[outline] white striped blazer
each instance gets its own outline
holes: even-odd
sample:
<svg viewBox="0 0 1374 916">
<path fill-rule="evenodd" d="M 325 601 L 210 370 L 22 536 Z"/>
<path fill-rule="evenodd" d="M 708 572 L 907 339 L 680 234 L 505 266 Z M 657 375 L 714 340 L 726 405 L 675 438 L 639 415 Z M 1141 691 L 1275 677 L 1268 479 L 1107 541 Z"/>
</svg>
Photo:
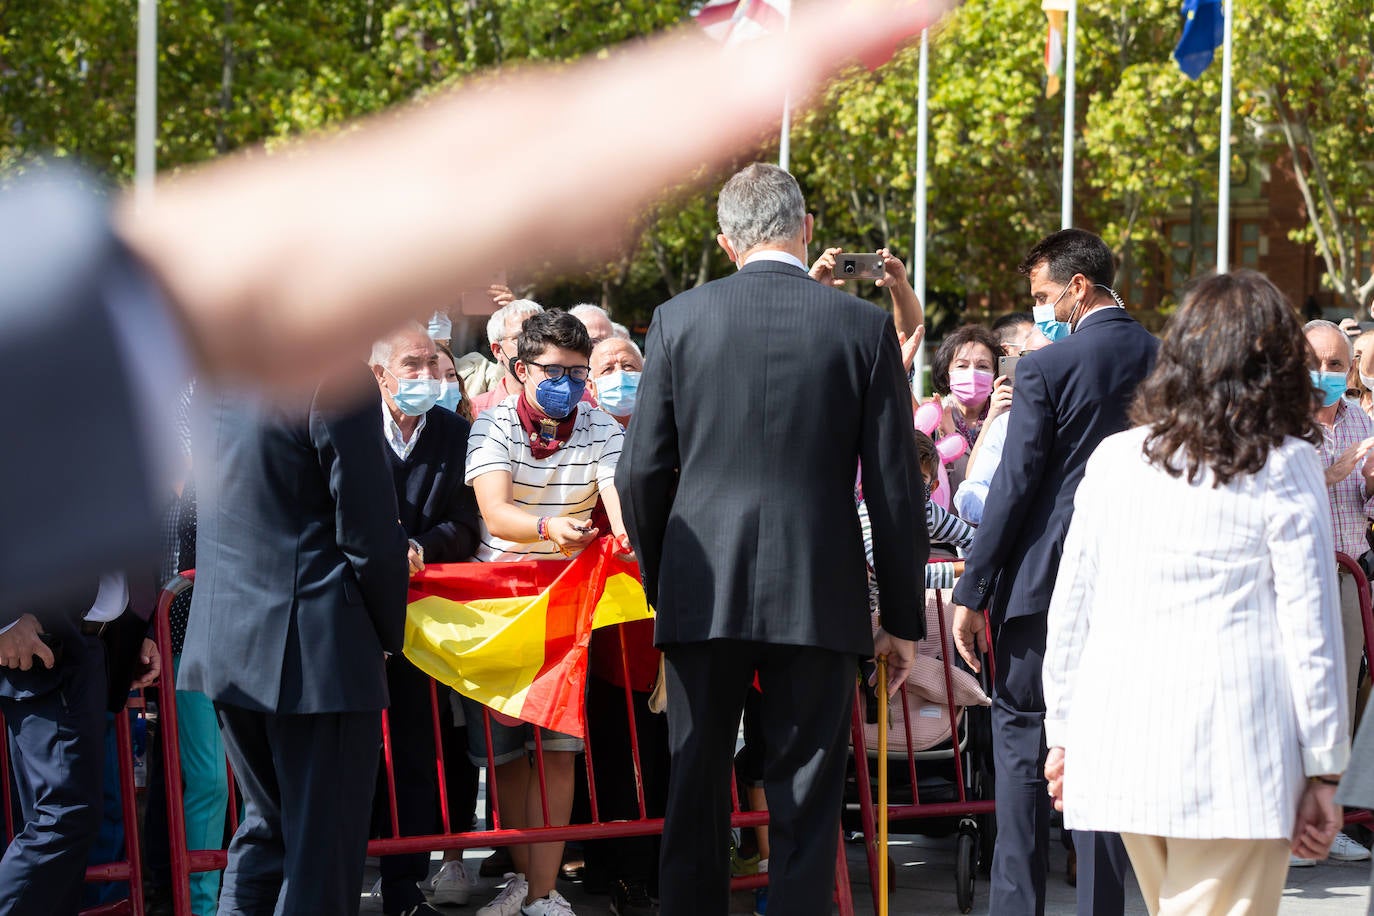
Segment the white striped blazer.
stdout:
<svg viewBox="0 0 1374 916">
<path fill-rule="evenodd" d="M 1322 468 L 1313 445 L 1291 437 L 1271 452 L 1264 469 L 1216 488 L 1208 470 L 1192 485 L 1147 463 L 1141 450 L 1146 430 L 1138 427 L 1105 439 L 1086 466 L 1050 607 L 1044 671 L 1047 743 L 1065 748 L 1065 820 L 1068 828 L 1187 838 L 1289 838 L 1305 776 L 1341 773 L 1349 757 L 1348 717 L 1331 520 Z"/>
</svg>

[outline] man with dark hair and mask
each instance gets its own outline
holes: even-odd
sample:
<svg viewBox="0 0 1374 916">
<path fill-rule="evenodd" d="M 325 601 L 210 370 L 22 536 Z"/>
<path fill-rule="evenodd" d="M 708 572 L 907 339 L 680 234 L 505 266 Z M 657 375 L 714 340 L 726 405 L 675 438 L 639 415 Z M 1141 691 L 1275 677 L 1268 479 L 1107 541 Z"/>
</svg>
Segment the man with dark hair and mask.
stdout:
<svg viewBox="0 0 1374 916">
<path fill-rule="evenodd" d="M 513 366 L 520 389 L 479 416 L 469 437 L 465 479 L 474 488 L 483 521 L 475 559 L 482 562 L 571 558 L 603 534 L 590 520 L 599 497 L 606 511 L 611 532 L 627 546 L 614 477 L 622 442 L 621 427 L 609 413 L 582 400 L 590 373 L 591 342 L 584 324 L 565 311 L 544 311 L 526 318 L 519 333 Z M 508 726 L 491 721 L 492 759 L 502 826 L 517 828 L 543 825 L 538 779 L 526 752 L 534 746 L 532 725 Z M 562 856 L 562 842 L 511 848 L 516 868 L 499 895 L 477 916 L 572 916 L 572 908 L 554 888 Z M 574 756 L 583 749 L 581 739 L 546 730 L 542 734 L 550 823 L 567 825 L 571 811 Z M 481 705 L 464 697 L 470 756 L 478 766 L 488 763 Z"/>
</svg>

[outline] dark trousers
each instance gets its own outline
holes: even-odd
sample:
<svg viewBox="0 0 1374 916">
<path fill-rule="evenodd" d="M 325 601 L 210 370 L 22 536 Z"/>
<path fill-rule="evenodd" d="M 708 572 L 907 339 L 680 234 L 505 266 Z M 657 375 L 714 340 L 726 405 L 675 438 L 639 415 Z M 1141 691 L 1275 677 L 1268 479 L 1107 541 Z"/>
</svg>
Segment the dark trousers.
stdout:
<svg viewBox="0 0 1374 916">
<path fill-rule="evenodd" d="M 241 791 L 245 814 L 230 846 L 218 911 L 221 916 L 304 916 L 324 913 L 345 915 L 358 913 L 380 737 L 380 711 L 297 715 L 276 715 L 215 703 L 227 754 Z"/>
<path fill-rule="evenodd" d="M 733 756 L 742 709 L 756 669 L 760 680 L 766 751 L 764 786 L 770 814 L 770 908 L 788 916 L 817 916 L 831 913 L 840 810 L 856 661 L 855 656 L 819 648 L 720 639 L 665 647 L 671 769 L 660 865 L 661 913 L 665 916 L 723 916 L 729 909 L 728 827 Z"/>
<path fill-rule="evenodd" d="M 4 715 L 18 804 L 23 825 L 0 859 L 0 913 L 4 916 L 73 916 L 80 906 L 88 852 L 100 829 L 106 717 L 107 685 L 103 645 L 98 638 L 73 635 L 66 639 L 64 659 L 55 671 L 8 672 L 0 676 L 0 711 Z M 12 687 L 28 682 L 39 686 L 39 694 L 12 700 Z"/>
<path fill-rule="evenodd" d="M 401 837 L 439 833 L 441 827 L 433 720 L 428 677 L 399 653 L 386 662 L 390 705 L 387 711 L 395 779 L 397 821 Z M 379 861 L 384 914 L 396 914 L 425 902 L 425 897 L 417 885 L 427 877 L 430 857 L 428 852 L 382 856 Z M 393 836 L 388 782 L 384 766 L 379 768 L 372 815 L 373 836 Z M 440 716 L 449 712 L 445 703 Z"/>
<path fill-rule="evenodd" d="M 1044 735 L 1045 704 L 1041 669 L 1046 645 L 1046 614 L 1008 619 L 997 629 L 995 641 L 996 667 L 992 712 L 994 750 L 997 835 L 990 882 L 990 912 L 1012 916 L 1044 913 L 1051 808 L 1044 773 L 1046 749 Z M 1124 870 L 1127 860 L 1118 835 L 1074 832 L 1078 860 L 1078 913 L 1117 916 L 1124 911 Z"/>
<path fill-rule="evenodd" d="M 587 701 L 587 717 L 599 816 L 602 821 L 640 819 L 640 813 L 624 688 L 591 675 Z M 648 711 L 648 693 L 631 692 L 646 813 L 649 818 L 662 817 L 666 801 L 669 767 L 667 717 Z M 583 844 L 588 872 L 609 883 L 617 879 L 645 882 L 651 889 L 657 886 L 660 841 L 657 835 L 588 841 Z"/>
</svg>

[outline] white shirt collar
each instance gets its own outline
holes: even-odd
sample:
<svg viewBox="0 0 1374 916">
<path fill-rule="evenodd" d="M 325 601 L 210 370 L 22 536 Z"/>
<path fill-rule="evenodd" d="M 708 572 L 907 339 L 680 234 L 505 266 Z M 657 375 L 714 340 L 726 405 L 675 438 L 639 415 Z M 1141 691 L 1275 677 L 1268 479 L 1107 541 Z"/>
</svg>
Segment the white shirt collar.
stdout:
<svg viewBox="0 0 1374 916">
<path fill-rule="evenodd" d="M 406 440 L 402 431 L 390 412 L 384 399 L 382 405 L 382 411 L 384 422 L 384 432 L 389 445 L 401 460 L 407 460 L 426 425 L 427 414 L 422 414 L 409 441 Z"/>
<path fill-rule="evenodd" d="M 807 268 L 803 262 L 790 253 L 778 250 L 765 249 L 750 254 L 745 260 L 741 267 L 745 266 L 756 261 L 774 261 L 792 265 L 806 272 Z"/>
</svg>

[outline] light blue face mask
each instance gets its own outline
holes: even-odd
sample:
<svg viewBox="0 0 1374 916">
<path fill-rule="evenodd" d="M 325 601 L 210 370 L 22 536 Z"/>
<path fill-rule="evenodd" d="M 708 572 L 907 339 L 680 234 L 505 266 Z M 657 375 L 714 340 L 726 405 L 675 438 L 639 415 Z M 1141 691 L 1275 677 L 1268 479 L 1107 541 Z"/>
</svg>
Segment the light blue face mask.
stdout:
<svg viewBox="0 0 1374 916">
<path fill-rule="evenodd" d="M 462 392 L 459 382 L 444 380 L 440 386 L 440 391 L 436 403 L 455 413 L 462 399 Z"/>
<path fill-rule="evenodd" d="M 1333 372 L 1319 372 L 1315 370 L 1310 370 L 1310 376 L 1314 387 L 1321 396 L 1323 407 L 1332 407 L 1343 397 L 1348 386 L 1346 374 Z"/>
<path fill-rule="evenodd" d="M 400 411 L 407 416 L 419 416 L 425 413 L 437 403 L 440 393 L 441 382 L 436 379 L 400 378 L 387 370 L 398 383 L 398 391 L 392 394 L 392 400 Z"/>
<path fill-rule="evenodd" d="M 597 397 L 599 405 L 613 415 L 619 417 L 627 417 L 633 413 L 637 400 L 637 391 L 641 374 L 637 371 L 617 370 L 597 380 Z"/>
<path fill-rule="evenodd" d="M 1068 322 L 1058 321 L 1055 317 L 1053 304 L 1033 306 L 1033 314 L 1037 330 L 1051 342 L 1056 342 L 1072 334 L 1071 328 Z"/>
</svg>

